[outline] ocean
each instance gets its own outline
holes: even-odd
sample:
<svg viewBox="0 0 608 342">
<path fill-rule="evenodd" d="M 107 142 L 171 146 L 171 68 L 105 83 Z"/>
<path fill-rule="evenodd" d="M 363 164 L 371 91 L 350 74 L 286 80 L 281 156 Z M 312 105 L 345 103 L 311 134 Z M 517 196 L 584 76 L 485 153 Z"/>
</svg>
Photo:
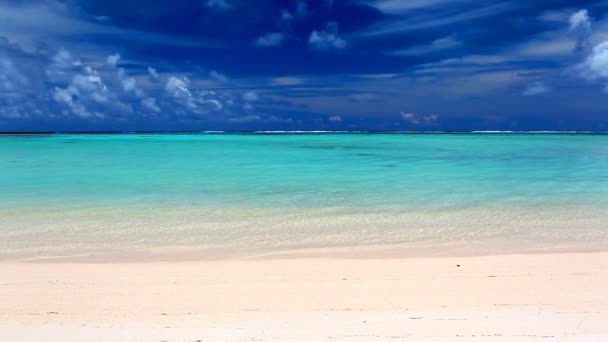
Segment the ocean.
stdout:
<svg viewBox="0 0 608 342">
<path fill-rule="evenodd" d="M 337 249 L 343 252 L 368 250 L 365 255 L 388 252 L 405 255 L 424 255 L 522 253 L 558 250 L 594 250 L 608 247 L 608 134 L 204 134 L 133 134 L 46 134 L 0 135 L 0 259 L 23 259 L 81 255 L 112 256 L 133 253 L 184 255 L 201 258 L 262 256 L 306 252 L 323 255 Z"/>
</svg>

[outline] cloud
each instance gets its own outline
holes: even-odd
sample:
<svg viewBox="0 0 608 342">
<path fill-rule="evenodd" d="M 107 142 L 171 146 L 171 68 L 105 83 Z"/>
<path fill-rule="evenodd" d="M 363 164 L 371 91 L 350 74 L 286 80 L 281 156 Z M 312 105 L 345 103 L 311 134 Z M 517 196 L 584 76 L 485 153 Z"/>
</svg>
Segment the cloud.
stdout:
<svg viewBox="0 0 608 342">
<path fill-rule="evenodd" d="M 219 111 L 225 108 L 216 92 L 207 90 L 191 91 L 190 88 L 191 81 L 186 77 L 182 77 L 170 76 L 165 85 L 165 92 L 188 112 L 196 114 L 206 114 L 213 111 Z"/>
<path fill-rule="evenodd" d="M 147 70 L 149 77 L 153 80 L 157 80 L 159 77 L 159 75 L 156 69 L 152 67 L 148 67 Z"/>
<path fill-rule="evenodd" d="M 338 123 L 336 122 L 341 122 L 342 120 L 341 116 L 337 115 L 336 115 L 329 117 L 329 121 L 331 122 Z"/>
<path fill-rule="evenodd" d="M 394 14 L 400 14 L 405 11 L 416 8 L 425 9 L 424 11 L 416 11 L 409 15 L 403 16 L 393 16 L 399 20 L 381 21 L 368 27 L 364 28 L 357 33 L 357 36 L 368 37 L 383 35 L 403 34 L 412 31 L 422 30 L 451 25 L 494 16 L 520 8 L 528 6 L 525 2 L 508 1 L 496 2 L 489 2 L 482 4 L 468 0 L 456 0 L 456 1 L 469 4 L 468 10 L 463 8 L 455 12 L 453 6 L 439 6 L 453 1 L 447 0 L 417 0 L 411 1 L 389 0 L 387 1 L 379 1 L 374 5 L 385 13 Z M 416 7 L 412 7 L 415 3 Z"/>
<path fill-rule="evenodd" d="M 117 68 L 117 76 L 120 83 L 124 92 L 134 95 L 139 98 L 144 97 L 144 92 L 137 85 L 137 81 L 132 77 L 128 76 L 124 68 Z M 107 57 L 106 62 L 110 67 L 116 68 L 121 58 L 120 54 L 114 54 Z"/>
<path fill-rule="evenodd" d="M 172 97 L 185 106 L 191 109 L 196 109 L 196 104 L 194 103 L 192 94 L 189 88 L 190 81 L 187 77 L 183 77 L 179 78 L 174 76 L 170 76 L 165 85 L 165 90 L 168 95 Z"/>
<path fill-rule="evenodd" d="M 462 45 L 463 43 L 456 39 L 452 36 L 447 36 L 435 40 L 428 44 L 423 45 L 419 45 L 404 49 L 390 52 L 389 54 L 398 56 L 401 55 L 420 55 L 457 47 Z"/>
<path fill-rule="evenodd" d="M 83 65 L 81 61 L 73 57 L 70 52 L 62 48 L 51 58 L 51 62 L 45 70 L 46 77 L 52 82 L 59 82 L 66 81 L 76 72 L 81 69 Z"/>
<path fill-rule="evenodd" d="M 161 110 L 158 106 L 155 99 L 150 97 L 149 98 L 145 98 L 141 100 L 141 103 L 142 107 L 150 111 L 155 113 L 159 113 Z"/>
<path fill-rule="evenodd" d="M 252 114 L 250 115 L 241 116 L 235 117 L 229 117 L 227 121 L 231 123 L 235 123 L 239 124 L 248 123 L 256 121 L 262 120 L 262 117 L 258 115 Z"/>
<path fill-rule="evenodd" d="M 272 33 L 267 33 L 259 37 L 254 41 L 254 45 L 260 47 L 275 47 L 280 46 L 284 43 L 286 39 L 286 35 L 281 32 L 270 32 Z"/>
<path fill-rule="evenodd" d="M 243 94 L 243 99 L 248 102 L 254 102 L 259 100 L 259 95 L 254 91 L 248 91 Z"/>
<path fill-rule="evenodd" d="M 207 7 L 212 9 L 219 10 L 226 10 L 230 8 L 230 4 L 225 0 L 207 0 L 205 4 Z"/>
<path fill-rule="evenodd" d="M 87 119 L 94 118 L 104 118 L 104 114 L 97 112 L 92 112 L 87 109 L 82 103 L 76 102 L 75 96 L 76 94 L 68 88 L 69 89 L 64 89 L 56 87 L 51 95 L 55 101 L 68 107 L 72 113 L 79 117 Z"/>
<path fill-rule="evenodd" d="M 308 44 L 315 49 L 319 50 L 342 49 L 347 48 L 347 42 L 340 37 L 337 22 L 329 22 L 325 31 L 318 31 L 316 30 L 312 31 L 309 37 Z"/>
<path fill-rule="evenodd" d="M 533 96 L 549 92 L 549 88 L 548 88 L 541 82 L 534 82 L 530 84 L 529 84 L 523 92 L 522 94 L 525 96 Z"/>
<path fill-rule="evenodd" d="M 303 81 L 303 80 L 297 77 L 294 77 L 287 76 L 283 77 L 276 77 L 271 79 L 271 83 L 272 85 L 285 86 L 298 85 L 304 82 Z"/>
<path fill-rule="evenodd" d="M 144 96 L 143 92 L 137 85 L 135 78 L 128 76 L 123 68 L 119 68 L 117 74 L 118 74 L 118 78 L 121 84 L 123 91 L 127 93 L 130 93 L 140 98 Z"/>
<path fill-rule="evenodd" d="M 113 67 L 116 67 L 121 58 L 120 54 L 115 54 L 107 57 L 106 62 L 109 65 Z"/>
<path fill-rule="evenodd" d="M 30 116 L 30 113 L 23 108 L 23 103 L 32 103 L 32 99 L 26 97 L 29 81 L 27 77 L 20 72 L 9 57 L 0 55 L 0 117 L 15 119 L 22 119 Z"/>
<path fill-rule="evenodd" d="M 604 41 L 594 47 L 583 63 L 579 64 L 576 68 L 581 76 L 586 79 L 591 80 L 603 79 L 608 78 L 608 41 Z"/>
<path fill-rule="evenodd" d="M 576 12 L 570 16 L 569 21 L 570 26 L 569 29 L 572 30 L 582 30 L 587 32 L 591 31 L 591 19 L 586 9 L 583 9 Z"/>
<path fill-rule="evenodd" d="M 401 112 L 400 114 L 403 120 L 404 120 L 414 125 L 423 124 L 432 124 L 436 123 L 440 116 L 436 115 L 421 115 L 408 112 Z"/>
<path fill-rule="evenodd" d="M 22 90 L 22 87 L 26 86 L 28 82 L 27 78 L 18 71 L 12 60 L 7 57 L 0 56 L 0 91 L 8 93 L 18 92 Z"/>
<path fill-rule="evenodd" d="M 223 83 L 227 82 L 228 80 L 228 78 L 224 75 L 220 73 L 215 70 L 211 70 L 209 73 L 210 78 L 218 82 Z"/>
<path fill-rule="evenodd" d="M 570 16 L 569 21 L 569 31 L 573 33 L 577 42 L 576 51 L 582 51 L 586 49 L 589 45 L 589 40 L 591 33 L 591 28 L 592 24 L 591 19 L 586 9 L 583 9 L 576 12 Z"/>
<path fill-rule="evenodd" d="M 52 93 L 53 100 L 64 108 L 63 113 L 64 115 L 72 114 L 78 117 L 86 119 L 99 119 L 107 117 L 107 113 L 111 113 L 116 116 L 133 113 L 133 109 L 130 104 L 122 102 L 116 94 L 110 90 L 104 81 L 101 74 L 91 66 L 76 62 L 77 69 L 65 69 L 61 77 L 71 76 L 71 80 L 63 86 L 59 85 L 54 86 Z M 58 65 L 64 64 L 68 66 L 73 65 L 71 56 L 64 51 L 60 51 L 54 60 L 56 62 L 49 66 L 49 70 L 57 70 Z M 56 83 L 62 84 L 61 78 Z M 54 75 L 50 71 L 48 74 Z"/>
<path fill-rule="evenodd" d="M 374 6 L 383 12 L 391 14 L 399 14 L 410 11 L 423 8 L 429 8 L 438 6 L 443 5 L 447 3 L 462 2 L 466 2 L 466 0 L 406 0 L 408 1 L 400 0 L 380 0 L 372 2 L 373 7 Z"/>
</svg>

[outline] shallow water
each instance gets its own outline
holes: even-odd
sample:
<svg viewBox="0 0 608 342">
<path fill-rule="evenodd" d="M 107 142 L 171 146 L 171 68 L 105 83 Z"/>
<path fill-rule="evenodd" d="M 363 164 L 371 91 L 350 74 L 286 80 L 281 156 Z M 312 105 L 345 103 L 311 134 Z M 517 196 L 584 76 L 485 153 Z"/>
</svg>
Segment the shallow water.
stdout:
<svg viewBox="0 0 608 342">
<path fill-rule="evenodd" d="M 0 135 L 0 258 L 59 255 L 68 253 L 129 251 L 134 249 L 179 247 L 212 253 L 247 255 L 302 248 L 379 245 L 436 246 L 437 252 L 466 249 L 474 253 L 520 252 L 556 248 L 590 249 L 608 246 L 608 135 L 556 134 L 299 134 L 295 135 L 227 134 L 55 134 L 51 135 Z"/>
</svg>

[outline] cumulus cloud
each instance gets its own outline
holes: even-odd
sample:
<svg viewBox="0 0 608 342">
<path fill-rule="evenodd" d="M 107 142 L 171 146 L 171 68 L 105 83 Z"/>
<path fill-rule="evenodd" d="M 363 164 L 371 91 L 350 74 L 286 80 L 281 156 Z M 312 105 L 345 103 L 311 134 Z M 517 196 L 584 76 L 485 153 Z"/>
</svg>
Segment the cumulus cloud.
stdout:
<svg viewBox="0 0 608 342">
<path fill-rule="evenodd" d="M 569 21 L 570 26 L 570 30 L 578 30 L 591 31 L 591 19 L 586 9 L 583 9 L 576 12 L 570 16 Z"/>
<path fill-rule="evenodd" d="M 205 114 L 212 111 L 221 111 L 224 107 L 220 97 L 216 92 L 204 90 L 194 91 L 190 91 L 190 80 L 186 77 L 181 77 L 171 76 L 167 81 L 165 88 L 166 93 L 189 111 L 196 114 Z"/>
<path fill-rule="evenodd" d="M 347 42 L 340 37 L 337 23 L 333 22 L 328 23 L 325 31 L 318 31 L 316 30 L 312 31 L 309 37 L 308 44 L 315 49 L 319 50 L 342 49 L 347 48 Z"/>
<path fill-rule="evenodd" d="M 150 111 L 155 113 L 159 113 L 161 111 L 157 104 L 155 99 L 150 97 L 151 98 L 145 98 L 141 100 L 141 103 L 142 107 Z"/>
<path fill-rule="evenodd" d="M 549 88 L 544 85 L 544 83 L 540 82 L 534 82 L 530 84 L 524 89 L 524 90 L 522 94 L 525 96 L 532 96 L 541 94 L 549 92 Z"/>
<path fill-rule="evenodd" d="M 228 79 L 226 75 L 220 73 L 215 70 L 211 70 L 209 73 L 210 78 L 218 82 L 223 83 L 228 81 Z"/>
<path fill-rule="evenodd" d="M 329 117 L 329 121 L 334 122 L 334 123 L 341 122 L 342 120 L 341 116 L 337 115 L 336 115 Z"/>
<path fill-rule="evenodd" d="M 431 124 L 436 123 L 439 118 L 439 116 L 434 114 L 430 115 L 424 115 L 416 114 L 408 112 L 401 112 L 400 114 L 403 120 L 404 120 L 414 125 L 423 124 Z"/>
<path fill-rule="evenodd" d="M 126 72 L 123 68 L 119 68 L 117 72 L 118 78 L 121 84 L 122 88 L 124 92 L 132 94 L 140 98 L 144 96 L 144 92 L 138 87 L 135 78 L 128 76 Z"/>
<path fill-rule="evenodd" d="M 73 57 L 70 52 L 62 48 L 51 58 L 51 62 L 45 70 L 45 73 L 48 79 L 52 82 L 64 82 L 69 79 L 72 75 L 83 67 L 83 64 L 80 60 Z"/>
<path fill-rule="evenodd" d="M 100 105 L 107 104 L 110 98 L 114 97 L 103 81 L 100 74 L 90 66 L 84 65 L 82 70 L 74 74 L 69 84 L 65 87 L 55 86 L 52 95 L 53 99 L 59 104 L 64 106 L 67 110 L 64 110 L 64 114 L 73 114 L 79 117 L 87 119 L 92 118 L 102 118 L 106 115 L 96 109 L 89 109 L 89 107 L 95 108 L 95 104 Z M 117 102 L 112 105 L 117 105 Z"/>
<path fill-rule="evenodd" d="M 107 57 L 106 62 L 107 64 L 113 67 L 116 67 L 121 58 L 120 54 L 114 54 Z"/>
<path fill-rule="evenodd" d="M 32 109 L 24 110 L 24 104 L 29 105 L 32 103 L 32 99 L 26 97 L 29 79 L 19 71 L 13 62 L 9 57 L 0 55 L 0 117 L 12 119 L 19 119 L 29 117 Z"/>
<path fill-rule="evenodd" d="M 577 42 L 576 47 L 576 51 L 582 51 L 586 49 L 589 45 L 589 40 L 591 33 L 592 21 L 586 9 L 583 9 L 576 12 L 570 16 L 569 21 L 569 30 L 574 36 Z"/>
<path fill-rule="evenodd" d="M 196 108 L 191 91 L 189 89 L 190 80 L 186 77 L 179 78 L 174 76 L 170 76 L 165 85 L 165 90 L 167 94 L 177 100 L 188 108 L 192 109 Z"/>
<path fill-rule="evenodd" d="M 27 78 L 18 71 L 12 60 L 7 57 L 0 56 L 0 91 L 11 94 L 16 91 L 20 91 L 28 82 Z"/>
<path fill-rule="evenodd" d="M 54 100 L 59 103 L 64 105 L 70 109 L 71 113 L 77 116 L 85 119 L 98 118 L 104 118 L 104 114 L 99 112 L 93 111 L 88 110 L 86 106 L 79 102 L 77 102 L 76 93 L 71 88 L 64 89 L 56 87 L 55 88 L 52 94 Z"/>
<path fill-rule="evenodd" d="M 149 77 L 153 80 L 157 80 L 159 77 L 159 75 L 156 69 L 151 67 L 148 67 L 147 70 Z"/>
<path fill-rule="evenodd" d="M 577 68 L 581 76 L 589 80 L 605 79 L 608 78 L 608 41 L 604 41 L 594 47 L 583 63 L 580 64 Z"/>
<path fill-rule="evenodd" d="M 233 89 L 211 90 L 197 89 L 196 83 L 184 75 L 169 75 L 162 84 L 155 82 L 144 82 L 136 75 L 131 75 L 127 68 L 119 67 L 121 59 L 119 54 L 85 58 L 72 54 L 64 48 L 49 56 L 46 51 L 37 54 L 15 50 L 0 38 L 0 118 L 15 120 L 34 117 L 57 118 L 69 116 L 85 120 L 110 120 L 136 116 L 163 115 L 191 119 L 215 120 L 227 122 L 237 122 L 241 116 L 243 122 L 254 120 L 266 120 L 267 115 L 253 112 L 255 103 L 262 100 L 256 91 L 241 91 Z M 151 67 L 144 71 L 143 76 L 153 81 L 160 79 L 157 71 Z M 227 81 L 227 77 L 216 70 L 210 70 L 209 77 L 220 82 Z M 213 112 L 215 116 L 204 116 Z"/>
<path fill-rule="evenodd" d="M 254 41 L 254 45 L 260 47 L 275 47 L 280 46 L 284 43 L 286 39 L 286 35 L 281 32 L 270 32 L 272 33 L 267 33 L 259 37 Z"/>
<path fill-rule="evenodd" d="M 135 78 L 129 76 L 124 68 L 116 68 L 121 58 L 122 57 L 118 54 L 107 56 L 106 63 L 117 70 L 117 76 L 123 91 L 128 94 L 141 98 L 145 96 L 144 91 L 138 87 L 137 82 Z"/>
</svg>

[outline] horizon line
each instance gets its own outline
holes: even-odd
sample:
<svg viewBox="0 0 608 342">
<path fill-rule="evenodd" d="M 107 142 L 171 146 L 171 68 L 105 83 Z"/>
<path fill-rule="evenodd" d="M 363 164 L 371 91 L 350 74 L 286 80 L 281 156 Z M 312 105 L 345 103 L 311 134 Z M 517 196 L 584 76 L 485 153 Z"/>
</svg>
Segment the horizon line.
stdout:
<svg viewBox="0 0 608 342">
<path fill-rule="evenodd" d="M 227 131 L 217 130 L 202 131 L 194 130 L 190 131 L 186 130 L 167 131 L 159 130 L 124 131 L 116 130 L 102 131 L 0 131 L 0 135 L 6 135 L 51 134 L 608 134 L 608 131 L 581 131 L 559 130 L 534 130 L 528 131 L 520 130 L 478 130 L 464 131 L 452 130 L 440 131 L 376 131 L 354 130 L 350 131 L 346 130 L 333 131 L 325 130 L 246 130 L 242 131 L 236 130 L 225 130 Z"/>
</svg>

